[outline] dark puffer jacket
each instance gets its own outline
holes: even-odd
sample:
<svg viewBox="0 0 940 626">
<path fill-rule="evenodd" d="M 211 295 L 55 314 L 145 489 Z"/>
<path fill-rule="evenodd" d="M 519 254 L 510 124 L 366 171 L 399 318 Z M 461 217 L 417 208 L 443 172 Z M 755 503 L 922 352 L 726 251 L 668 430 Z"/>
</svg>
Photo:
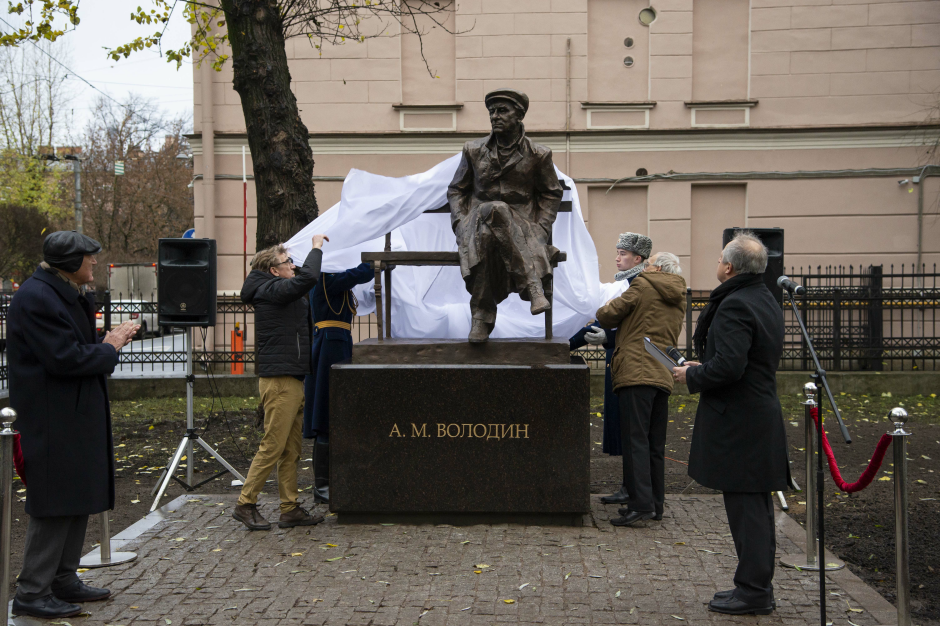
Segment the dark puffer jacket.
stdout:
<svg viewBox="0 0 940 626">
<path fill-rule="evenodd" d="M 256 371 L 260 377 L 291 376 L 303 376 L 311 372 L 311 336 L 309 310 L 306 295 L 319 280 L 322 255 L 321 249 L 312 249 L 303 265 L 295 270 L 295 277 L 288 279 L 276 277 L 269 272 L 253 270 L 249 273 L 241 290 L 241 301 L 255 305 Z"/>
</svg>

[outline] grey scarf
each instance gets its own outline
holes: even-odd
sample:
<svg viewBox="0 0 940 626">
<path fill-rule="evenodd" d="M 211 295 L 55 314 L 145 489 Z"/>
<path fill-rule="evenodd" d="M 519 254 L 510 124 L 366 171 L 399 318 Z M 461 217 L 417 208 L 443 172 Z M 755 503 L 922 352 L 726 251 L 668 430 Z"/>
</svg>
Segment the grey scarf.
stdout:
<svg viewBox="0 0 940 626">
<path fill-rule="evenodd" d="M 615 276 L 615 281 L 620 281 L 634 278 L 646 268 L 647 263 L 645 261 L 637 265 L 629 270 L 617 272 Z"/>
</svg>

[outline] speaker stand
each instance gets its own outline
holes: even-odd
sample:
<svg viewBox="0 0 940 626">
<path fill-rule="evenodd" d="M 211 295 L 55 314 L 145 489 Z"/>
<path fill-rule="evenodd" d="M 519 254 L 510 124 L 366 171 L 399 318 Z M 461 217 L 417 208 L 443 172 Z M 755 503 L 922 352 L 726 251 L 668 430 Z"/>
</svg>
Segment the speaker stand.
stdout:
<svg viewBox="0 0 940 626">
<path fill-rule="evenodd" d="M 184 346 L 186 353 L 186 381 L 187 430 L 169 464 L 164 469 L 151 495 L 157 494 L 150 511 L 155 511 L 171 480 L 175 480 L 188 491 L 192 491 L 222 475 L 230 473 L 244 484 L 245 478 L 236 470 L 216 451 L 200 437 L 194 428 L 194 402 L 193 391 L 195 378 L 193 374 L 193 345 L 192 327 L 185 329 Z M 194 444 L 200 445 L 204 450 L 218 461 L 226 469 L 202 481 L 193 485 L 194 461 Z M 187 464 L 186 469 L 187 475 L 185 483 L 174 475 L 182 459 L 185 451 Z"/>
</svg>

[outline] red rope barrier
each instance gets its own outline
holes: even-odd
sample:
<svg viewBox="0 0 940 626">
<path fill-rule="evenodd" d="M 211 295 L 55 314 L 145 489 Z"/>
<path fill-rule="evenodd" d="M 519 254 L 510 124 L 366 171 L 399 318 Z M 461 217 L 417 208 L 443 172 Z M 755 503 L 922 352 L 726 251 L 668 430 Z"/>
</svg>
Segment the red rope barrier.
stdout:
<svg viewBox="0 0 940 626">
<path fill-rule="evenodd" d="M 887 450 L 892 441 L 892 437 L 886 433 L 882 435 L 867 467 L 855 483 L 846 483 L 842 477 L 824 429 L 822 429 L 823 448 L 828 459 L 828 463 L 833 480 L 840 489 L 848 494 L 860 491 L 867 487 L 872 481 L 880 468 Z M 811 414 L 817 425 L 817 432 L 819 432 L 818 425 L 818 408 L 811 408 Z M 811 442 L 806 442 L 806 445 L 811 445 Z"/>
</svg>

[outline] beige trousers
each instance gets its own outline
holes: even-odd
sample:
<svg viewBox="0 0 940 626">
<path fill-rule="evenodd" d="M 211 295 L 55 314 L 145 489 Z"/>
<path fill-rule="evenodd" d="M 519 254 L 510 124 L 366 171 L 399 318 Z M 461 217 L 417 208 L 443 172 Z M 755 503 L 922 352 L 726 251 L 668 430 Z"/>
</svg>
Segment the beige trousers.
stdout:
<svg viewBox="0 0 940 626">
<path fill-rule="evenodd" d="M 304 398 L 304 383 L 291 376 L 259 377 L 259 389 L 264 411 L 264 434 L 257 453 L 253 459 L 238 501 L 238 505 L 255 504 L 272 469 L 277 468 L 281 513 L 289 512 L 298 506 L 297 466 L 301 451 Z"/>
</svg>

